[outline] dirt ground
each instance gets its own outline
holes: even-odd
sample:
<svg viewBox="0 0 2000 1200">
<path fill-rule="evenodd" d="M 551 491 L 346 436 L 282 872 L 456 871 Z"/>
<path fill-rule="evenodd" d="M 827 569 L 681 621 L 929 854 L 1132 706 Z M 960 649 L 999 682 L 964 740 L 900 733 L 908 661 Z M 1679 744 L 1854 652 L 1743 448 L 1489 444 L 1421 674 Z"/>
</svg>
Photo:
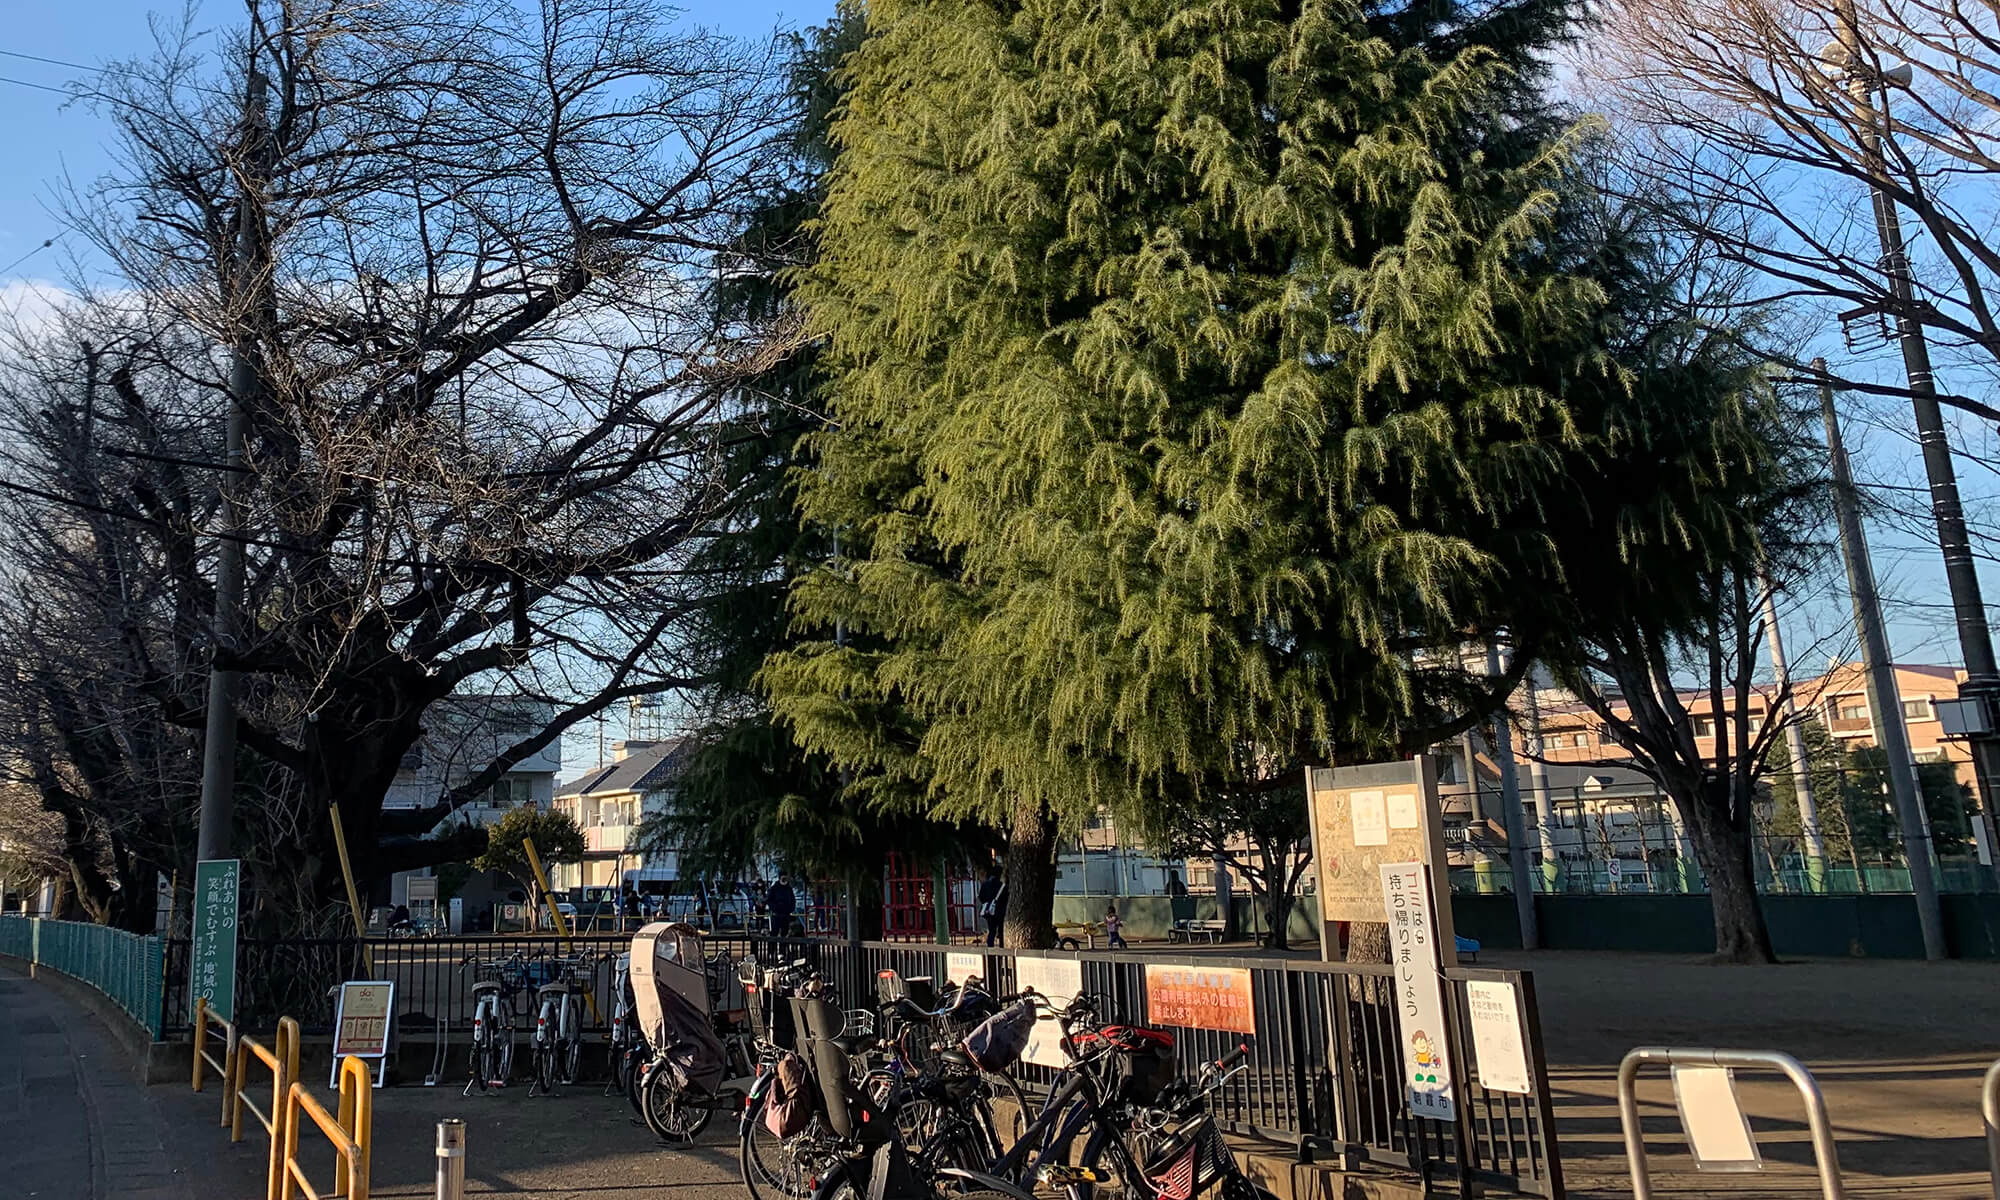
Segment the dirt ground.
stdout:
<svg viewBox="0 0 2000 1200">
<path fill-rule="evenodd" d="M 1731 967 L 1667 956 L 1569 952 L 1483 954 L 1481 962 L 1535 971 L 1567 1184 L 1571 1197 L 1630 1197 L 1616 1101 L 1616 1069 L 1624 1053 L 1639 1044 L 1780 1050 L 1803 1061 L 1824 1091 L 1848 1194 L 1928 1199 L 1992 1197 L 1979 1108 L 1979 1085 L 1986 1066 L 2000 1056 L 2000 964 L 1811 959 L 1776 967 Z M 1643 1074 L 1638 1088 L 1655 1192 L 1662 1196 L 1817 1196 L 1819 1191 L 1801 1102 L 1783 1077 L 1741 1074 L 1738 1086 L 1768 1167 L 1751 1175 L 1697 1174 L 1685 1147 L 1664 1070 Z"/>
</svg>

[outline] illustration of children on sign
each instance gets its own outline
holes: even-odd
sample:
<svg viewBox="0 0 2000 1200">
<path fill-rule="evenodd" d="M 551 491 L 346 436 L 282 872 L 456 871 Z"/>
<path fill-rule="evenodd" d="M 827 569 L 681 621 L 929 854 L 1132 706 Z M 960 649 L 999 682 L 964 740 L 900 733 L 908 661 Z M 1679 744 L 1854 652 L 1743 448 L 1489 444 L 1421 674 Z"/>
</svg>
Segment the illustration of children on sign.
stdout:
<svg viewBox="0 0 2000 1200">
<path fill-rule="evenodd" d="M 1413 1058 L 1417 1071 L 1413 1082 L 1428 1083 L 1440 1082 L 1436 1073 L 1441 1068 L 1442 1063 L 1431 1040 L 1424 1031 L 1418 1030 L 1411 1035 L 1411 1045 Z"/>
</svg>

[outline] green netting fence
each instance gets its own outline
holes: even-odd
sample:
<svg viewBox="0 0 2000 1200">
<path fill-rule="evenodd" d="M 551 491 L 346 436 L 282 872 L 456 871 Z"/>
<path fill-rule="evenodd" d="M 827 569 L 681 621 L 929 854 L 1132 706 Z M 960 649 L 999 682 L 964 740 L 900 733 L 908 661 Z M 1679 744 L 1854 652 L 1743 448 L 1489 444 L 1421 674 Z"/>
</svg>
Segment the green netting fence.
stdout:
<svg viewBox="0 0 2000 1200">
<path fill-rule="evenodd" d="M 8 916 L 0 918 L 0 955 L 11 956 L 69 976 L 102 992 L 157 1039 L 160 1035 L 163 982 L 162 940 L 88 923 Z"/>
</svg>

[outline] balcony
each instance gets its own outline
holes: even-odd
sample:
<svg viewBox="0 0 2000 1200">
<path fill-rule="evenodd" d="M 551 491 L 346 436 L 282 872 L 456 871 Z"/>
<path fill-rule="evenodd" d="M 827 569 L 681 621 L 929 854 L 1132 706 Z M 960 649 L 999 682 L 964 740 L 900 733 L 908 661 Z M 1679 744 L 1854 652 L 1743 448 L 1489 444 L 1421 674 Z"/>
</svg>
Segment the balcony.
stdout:
<svg viewBox="0 0 2000 1200">
<path fill-rule="evenodd" d="M 626 851 L 633 826 L 622 825 L 618 826 L 591 826 L 584 829 L 586 851 L 593 853 L 621 853 Z"/>
</svg>

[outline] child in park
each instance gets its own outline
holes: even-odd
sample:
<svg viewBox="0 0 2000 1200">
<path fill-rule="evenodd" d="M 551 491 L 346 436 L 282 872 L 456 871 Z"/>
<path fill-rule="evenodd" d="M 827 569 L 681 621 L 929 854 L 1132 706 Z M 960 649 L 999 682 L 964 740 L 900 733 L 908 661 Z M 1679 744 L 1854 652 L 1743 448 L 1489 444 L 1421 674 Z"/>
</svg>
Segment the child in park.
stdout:
<svg viewBox="0 0 2000 1200">
<path fill-rule="evenodd" d="M 1110 948 L 1116 949 L 1129 948 L 1127 942 L 1122 933 L 1122 920 L 1118 913 L 1115 902 L 1108 904 L 1104 922 Z"/>
</svg>

